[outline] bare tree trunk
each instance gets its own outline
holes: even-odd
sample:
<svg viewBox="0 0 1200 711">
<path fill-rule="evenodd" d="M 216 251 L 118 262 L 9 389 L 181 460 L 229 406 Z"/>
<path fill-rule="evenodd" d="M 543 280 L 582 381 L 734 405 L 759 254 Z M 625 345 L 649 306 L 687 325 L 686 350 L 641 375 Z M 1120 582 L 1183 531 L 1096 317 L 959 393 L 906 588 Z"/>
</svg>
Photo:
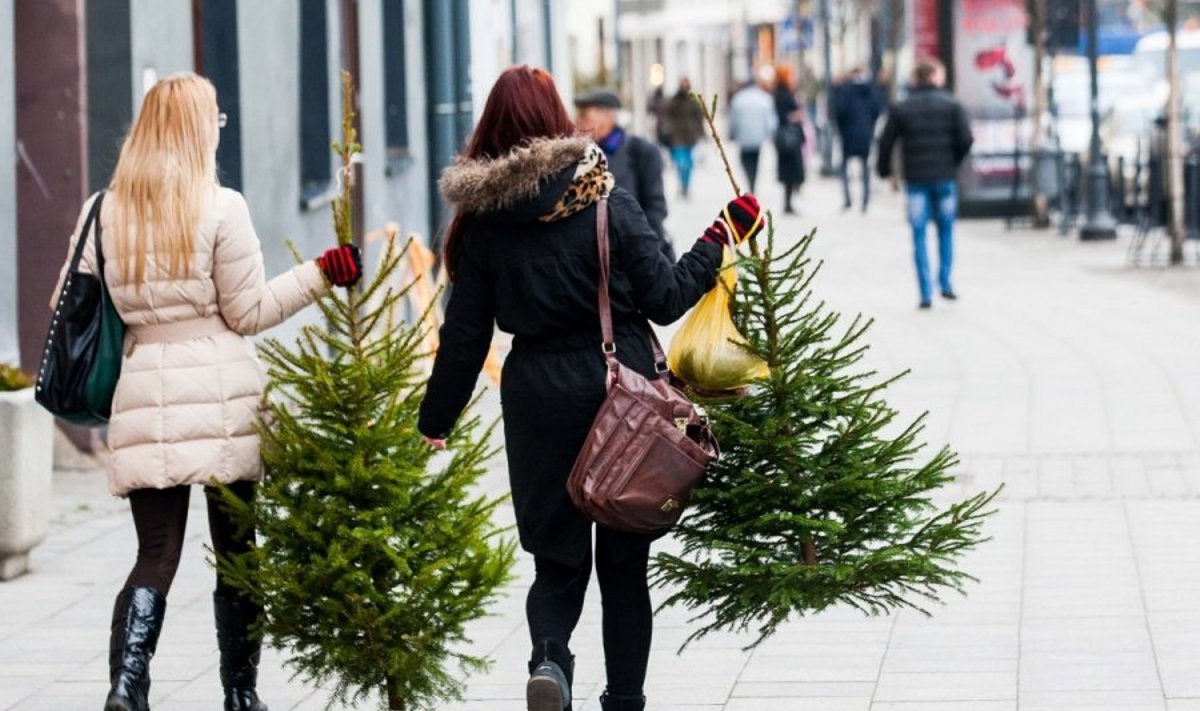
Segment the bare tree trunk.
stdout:
<svg viewBox="0 0 1200 711">
<path fill-rule="evenodd" d="M 1033 179 L 1032 219 L 1035 227 L 1044 228 L 1050 225 L 1049 202 L 1044 186 L 1039 184 L 1038 156 L 1044 145 L 1044 117 L 1047 107 L 1047 91 L 1044 64 L 1046 53 L 1046 34 L 1044 30 L 1047 20 L 1047 0 L 1029 0 L 1028 4 L 1030 28 L 1034 41 L 1034 61 L 1030 151 L 1033 157 L 1031 172 Z"/>
<path fill-rule="evenodd" d="M 1163 13 L 1168 32 L 1169 42 L 1167 54 L 1168 87 L 1166 151 L 1167 186 L 1169 193 L 1168 229 L 1171 241 L 1170 260 L 1171 265 L 1183 264 L 1185 229 L 1183 221 L 1183 156 L 1181 135 L 1179 70 L 1177 36 L 1179 12 L 1179 0 L 1165 0 Z"/>
<path fill-rule="evenodd" d="M 890 17 L 889 48 L 890 60 L 888 80 L 888 98 L 889 104 L 897 100 L 898 96 L 900 59 L 900 50 L 903 42 L 905 17 L 905 0 L 889 0 L 891 19 Z"/>
<path fill-rule="evenodd" d="M 1047 20 L 1047 0 L 1029 0 L 1029 21 L 1034 42 L 1033 46 L 1034 52 L 1032 110 L 1032 131 L 1031 148 L 1037 150 L 1043 146 L 1043 117 L 1047 107 L 1047 91 L 1044 65 L 1046 54 L 1046 34 L 1043 28 Z"/>
</svg>

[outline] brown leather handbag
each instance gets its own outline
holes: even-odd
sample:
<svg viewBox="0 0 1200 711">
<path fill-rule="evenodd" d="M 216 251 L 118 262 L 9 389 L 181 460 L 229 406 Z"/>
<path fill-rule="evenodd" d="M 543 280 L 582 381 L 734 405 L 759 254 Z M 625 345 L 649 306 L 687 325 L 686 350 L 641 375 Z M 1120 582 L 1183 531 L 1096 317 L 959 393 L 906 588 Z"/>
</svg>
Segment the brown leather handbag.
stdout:
<svg viewBox="0 0 1200 711">
<path fill-rule="evenodd" d="M 706 420 L 693 402 L 671 383 L 662 349 L 652 330 L 648 329 L 656 364 L 657 376 L 648 379 L 617 361 L 609 293 L 610 256 L 607 200 L 602 199 L 597 208 L 597 236 L 600 257 L 599 308 L 603 341 L 602 348 L 608 368 L 608 392 L 566 483 L 572 502 L 593 521 L 613 530 L 643 533 L 665 532 L 679 520 L 693 488 L 701 479 L 709 464 L 719 456 L 719 448 Z"/>
</svg>

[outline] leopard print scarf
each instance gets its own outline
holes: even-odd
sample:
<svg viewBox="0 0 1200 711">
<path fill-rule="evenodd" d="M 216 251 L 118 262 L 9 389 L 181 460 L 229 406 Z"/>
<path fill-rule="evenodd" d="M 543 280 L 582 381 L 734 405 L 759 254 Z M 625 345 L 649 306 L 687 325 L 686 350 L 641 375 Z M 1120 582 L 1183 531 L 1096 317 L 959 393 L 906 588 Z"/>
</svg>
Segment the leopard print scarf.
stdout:
<svg viewBox="0 0 1200 711">
<path fill-rule="evenodd" d="M 538 218 L 542 222 L 557 221 L 579 212 L 609 195 L 615 183 L 612 173 L 608 171 L 607 160 L 601 148 L 593 143 L 579 161 L 572 181 L 563 195 L 551 210 Z"/>
</svg>

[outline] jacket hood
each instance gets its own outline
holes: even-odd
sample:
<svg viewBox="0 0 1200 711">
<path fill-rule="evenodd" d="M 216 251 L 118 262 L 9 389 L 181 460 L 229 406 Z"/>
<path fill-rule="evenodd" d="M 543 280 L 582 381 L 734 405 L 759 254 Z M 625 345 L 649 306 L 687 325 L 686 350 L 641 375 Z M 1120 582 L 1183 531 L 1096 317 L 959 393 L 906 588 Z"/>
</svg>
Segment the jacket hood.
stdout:
<svg viewBox="0 0 1200 711">
<path fill-rule="evenodd" d="M 439 186 L 444 199 L 463 214 L 505 213 L 514 218 L 542 214 L 556 203 L 570 183 L 576 166 L 588 150 L 591 140 L 583 135 L 561 138 L 536 138 L 497 158 L 470 159 L 461 157 L 443 172 Z"/>
</svg>

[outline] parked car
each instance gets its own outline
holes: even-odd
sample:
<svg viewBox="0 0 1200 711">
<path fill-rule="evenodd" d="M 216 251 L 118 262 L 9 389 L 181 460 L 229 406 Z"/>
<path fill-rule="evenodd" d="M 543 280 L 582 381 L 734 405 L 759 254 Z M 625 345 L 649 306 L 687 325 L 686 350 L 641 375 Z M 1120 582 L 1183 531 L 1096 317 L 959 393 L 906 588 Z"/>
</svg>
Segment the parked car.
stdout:
<svg viewBox="0 0 1200 711">
<path fill-rule="evenodd" d="M 1053 64 L 1053 87 L 1055 103 L 1058 109 L 1057 129 L 1060 145 L 1065 152 L 1085 154 L 1089 148 L 1091 135 L 1090 70 L 1086 58 L 1077 56 L 1058 57 Z M 1125 105 L 1132 99 L 1140 108 L 1144 103 L 1163 105 L 1166 99 L 1165 86 L 1158 87 L 1146 66 L 1129 57 L 1105 56 L 1098 63 L 1098 106 L 1102 123 L 1118 104 Z"/>
<path fill-rule="evenodd" d="M 1140 39 L 1134 49 L 1133 58 L 1150 78 L 1154 85 L 1154 91 L 1165 98 L 1167 89 L 1167 51 L 1169 39 L 1167 31 L 1158 31 L 1147 34 Z M 1200 72 L 1200 30 L 1179 30 L 1176 38 L 1179 62 L 1180 77 Z"/>
</svg>

